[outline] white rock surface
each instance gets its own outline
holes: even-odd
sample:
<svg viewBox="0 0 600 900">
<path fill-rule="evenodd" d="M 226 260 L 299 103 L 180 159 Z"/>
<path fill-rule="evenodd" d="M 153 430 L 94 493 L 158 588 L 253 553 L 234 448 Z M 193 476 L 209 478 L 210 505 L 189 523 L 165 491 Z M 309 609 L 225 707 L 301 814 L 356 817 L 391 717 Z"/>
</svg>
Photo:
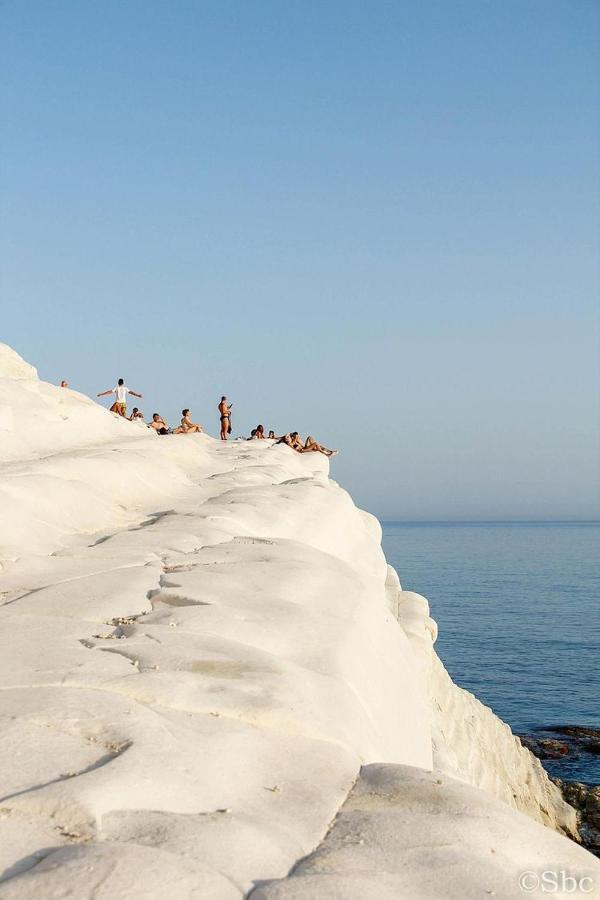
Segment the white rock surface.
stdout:
<svg viewBox="0 0 600 900">
<path fill-rule="evenodd" d="M 355 507 L 347 493 L 328 478 L 328 460 L 317 454 L 300 455 L 266 441 L 222 444 L 203 435 L 159 436 L 115 417 L 84 396 L 39 382 L 33 369 L 0 346 L 0 404 L 9 410 L 0 446 L 0 728 L 0 898 L 224 898 L 245 896 L 256 884 L 273 880 L 280 890 L 290 869 L 319 845 L 364 766 L 381 762 L 411 769 L 423 785 L 423 812 L 414 818 L 414 830 L 431 849 L 428 772 L 434 765 L 508 801 L 516 783 L 538 781 L 523 790 L 519 805 L 533 817 L 564 828 L 559 797 L 548 794 L 549 814 L 540 813 L 545 775 L 527 751 L 520 751 L 520 770 L 511 774 L 512 757 L 497 747 L 497 729 L 508 729 L 473 699 L 460 704 L 437 669 L 431 642 L 437 632 L 425 599 L 404 592 L 382 555 L 378 522 Z M 504 805 L 496 804 L 518 834 L 535 843 L 559 838 Z M 471 851 L 466 840 L 457 883 L 475 892 L 481 869 L 469 866 L 478 842 Z M 448 726 L 457 710 L 473 717 L 479 750 L 472 753 L 468 735 Z M 592 858 L 566 839 L 555 845 L 565 865 Z M 487 795 L 461 782 L 457 789 L 490 804 Z"/>
<path fill-rule="evenodd" d="M 409 638 L 429 689 L 428 710 L 430 714 L 434 770 L 456 777 L 482 789 L 545 825 L 572 837 L 577 837 L 577 818 L 575 810 L 563 800 L 560 791 L 549 779 L 540 761 L 530 753 L 512 733 L 509 727 L 470 693 L 454 684 L 433 649 L 437 634 L 437 625 L 430 615 L 428 600 L 418 594 L 397 589 L 397 596 L 392 606 L 403 629 Z"/>
<path fill-rule="evenodd" d="M 252 900 L 307 900 L 316 896 L 322 900 L 441 900 L 477 900 L 482 897 L 517 898 L 527 896 L 598 896 L 600 866 L 593 856 L 564 837 L 535 823 L 484 792 L 459 781 L 405 766 L 373 765 L 365 767 L 322 844 L 298 865 L 289 878 L 257 888 L 252 894 Z"/>
</svg>

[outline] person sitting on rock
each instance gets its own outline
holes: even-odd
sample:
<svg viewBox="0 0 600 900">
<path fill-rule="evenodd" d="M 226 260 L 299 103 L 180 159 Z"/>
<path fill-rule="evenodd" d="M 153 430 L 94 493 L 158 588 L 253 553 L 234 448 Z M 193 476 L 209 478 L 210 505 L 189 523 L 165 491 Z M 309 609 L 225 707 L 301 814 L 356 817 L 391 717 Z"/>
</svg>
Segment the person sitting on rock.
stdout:
<svg viewBox="0 0 600 900">
<path fill-rule="evenodd" d="M 302 442 L 298 434 L 299 433 L 295 431 L 290 433 L 285 434 L 277 440 L 277 444 L 285 444 L 291 448 L 298 451 L 303 448 Z"/>
<path fill-rule="evenodd" d="M 259 425 L 254 429 L 252 429 L 250 436 L 247 440 L 251 440 L 256 439 L 265 440 L 264 431 L 264 426 Z"/>
<path fill-rule="evenodd" d="M 132 421 L 142 420 L 143 422 L 144 417 L 143 413 L 136 407 L 134 407 L 130 416 L 129 415 L 129 420 Z"/>
<path fill-rule="evenodd" d="M 189 408 L 182 409 L 182 417 L 180 426 L 173 430 L 173 434 L 192 433 L 198 433 L 202 432 L 202 426 L 191 421 Z"/>
<path fill-rule="evenodd" d="M 161 435 L 167 435 L 170 433 L 169 428 L 167 424 L 163 418 L 158 413 L 154 413 L 148 427 L 154 430 Z"/>
</svg>

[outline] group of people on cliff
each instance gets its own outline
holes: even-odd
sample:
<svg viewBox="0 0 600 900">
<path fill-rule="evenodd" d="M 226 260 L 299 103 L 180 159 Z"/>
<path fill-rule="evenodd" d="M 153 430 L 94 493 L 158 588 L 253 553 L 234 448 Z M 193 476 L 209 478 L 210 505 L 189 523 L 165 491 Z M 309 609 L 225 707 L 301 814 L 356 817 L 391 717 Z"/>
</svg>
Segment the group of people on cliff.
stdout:
<svg viewBox="0 0 600 900">
<path fill-rule="evenodd" d="M 123 378 L 119 378 L 116 387 L 96 394 L 100 397 L 114 395 L 115 399 L 111 407 L 110 411 L 130 421 L 144 422 L 144 415 L 138 407 L 134 407 L 130 415 L 127 415 L 127 398 L 129 394 L 141 399 L 143 395 L 125 385 Z M 180 425 L 173 429 L 170 428 L 162 416 L 158 413 L 154 413 L 148 427 L 162 435 L 173 434 L 198 433 L 202 432 L 202 426 L 191 421 L 189 408 L 183 408 Z M 61 386 L 66 386 L 66 383 L 61 383 Z"/>
<path fill-rule="evenodd" d="M 297 431 L 278 436 L 271 429 L 266 438 L 272 440 L 277 444 L 285 444 L 294 450 L 301 453 L 308 452 L 320 452 L 328 456 L 332 456 L 337 454 L 338 450 L 331 450 L 318 443 L 310 434 L 303 443 Z M 264 426 L 260 424 L 252 430 L 248 441 L 265 439 Z"/>
<path fill-rule="evenodd" d="M 246 440 L 262 440 L 269 439 L 278 444 L 284 444 L 299 453 L 318 452 L 330 457 L 339 451 L 328 449 L 309 435 L 304 442 L 296 431 L 277 436 L 271 429 L 266 439 L 264 425 L 258 425 Z M 142 394 L 126 386 L 123 378 L 119 378 L 116 387 L 97 393 L 98 397 L 114 395 L 115 399 L 109 410 L 130 421 L 144 422 L 144 416 L 138 407 L 133 407 L 131 414 L 127 416 L 127 398 L 129 394 L 141 400 Z M 148 427 L 160 435 L 200 433 L 204 430 L 201 425 L 192 421 L 190 408 L 183 408 L 179 427 L 171 428 L 159 413 L 154 413 Z M 226 442 L 232 432 L 231 419 L 232 404 L 228 403 L 228 397 L 223 395 L 218 405 L 220 424 L 220 439 Z M 68 387 L 68 382 L 62 381 L 60 387 Z"/>
</svg>

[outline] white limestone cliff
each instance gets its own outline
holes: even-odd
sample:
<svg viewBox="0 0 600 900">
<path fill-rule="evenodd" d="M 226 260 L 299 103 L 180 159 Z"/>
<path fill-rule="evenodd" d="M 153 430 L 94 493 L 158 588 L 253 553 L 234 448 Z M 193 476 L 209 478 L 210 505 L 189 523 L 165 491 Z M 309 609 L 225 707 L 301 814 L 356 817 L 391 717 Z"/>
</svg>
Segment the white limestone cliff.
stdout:
<svg viewBox="0 0 600 900">
<path fill-rule="evenodd" d="M 433 649 L 438 627 L 429 615 L 429 604 L 425 598 L 413 592 L 402 591 L 396 576 L 395 597 L 392 601 L 398 620 L 409 637 L 416 654 L 421 660 L 428 686 L 434 771 L 453 776 L 483 790 L 545 825 L 572 837 L 577 838 L 576 811 L 563 800 L 560 791 L 549 779 L 540 761 L 525 748 L 507 725 L 470 693 L 454 684 Z M 395 595 L 389 593 L 393 576 L 388 574 L 388 603 Z"/>
<path fill-rule="evenodd" d="M 222 444 L 203 435 L 160 436 L 116 417 L 76 392 L 47 385 L 10 348 L 0 347 L 0 621 L 0 898 L 239 898 L 254 892 L 255 897 L 438 897 L 443 873 L 451 870 L 446 897 L 519 896 L 518 873 L 548 863 L 600 882 L 598 862 L 560 832 L 573 833 L 575 818 L 539 765 L 490 711 L 451 682 L 433 651 L 436 629 L 425 599 L 403 590 L 380 550 L 380 526 L 328 477 L 328 462 L 318 454 L 301 455 L 266 441 Z"/>
</svg>

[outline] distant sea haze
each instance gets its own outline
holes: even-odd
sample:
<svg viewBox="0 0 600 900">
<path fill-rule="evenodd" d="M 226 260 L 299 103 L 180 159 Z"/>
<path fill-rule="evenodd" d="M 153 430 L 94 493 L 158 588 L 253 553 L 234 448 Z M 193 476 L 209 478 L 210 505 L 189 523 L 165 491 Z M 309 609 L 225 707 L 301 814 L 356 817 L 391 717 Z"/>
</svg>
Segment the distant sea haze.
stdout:
<svg viewBox="0 0 600 900">
<path fill-rule="evenodd" d="M 600 728 L 600 603 L 599 522 L 383 522 L 383 546 L 389 563 L 397 569 L 403 589 L 426 595 L 440 630 L 436 650 L 456 683 L 472 692 L 519 733 L 559 725 L 586 725 Z M 571 771 L 556 770 L 556 774 L 595 783 L 600 782 L 600 758 L 569 761 Z"/>
</svg>

